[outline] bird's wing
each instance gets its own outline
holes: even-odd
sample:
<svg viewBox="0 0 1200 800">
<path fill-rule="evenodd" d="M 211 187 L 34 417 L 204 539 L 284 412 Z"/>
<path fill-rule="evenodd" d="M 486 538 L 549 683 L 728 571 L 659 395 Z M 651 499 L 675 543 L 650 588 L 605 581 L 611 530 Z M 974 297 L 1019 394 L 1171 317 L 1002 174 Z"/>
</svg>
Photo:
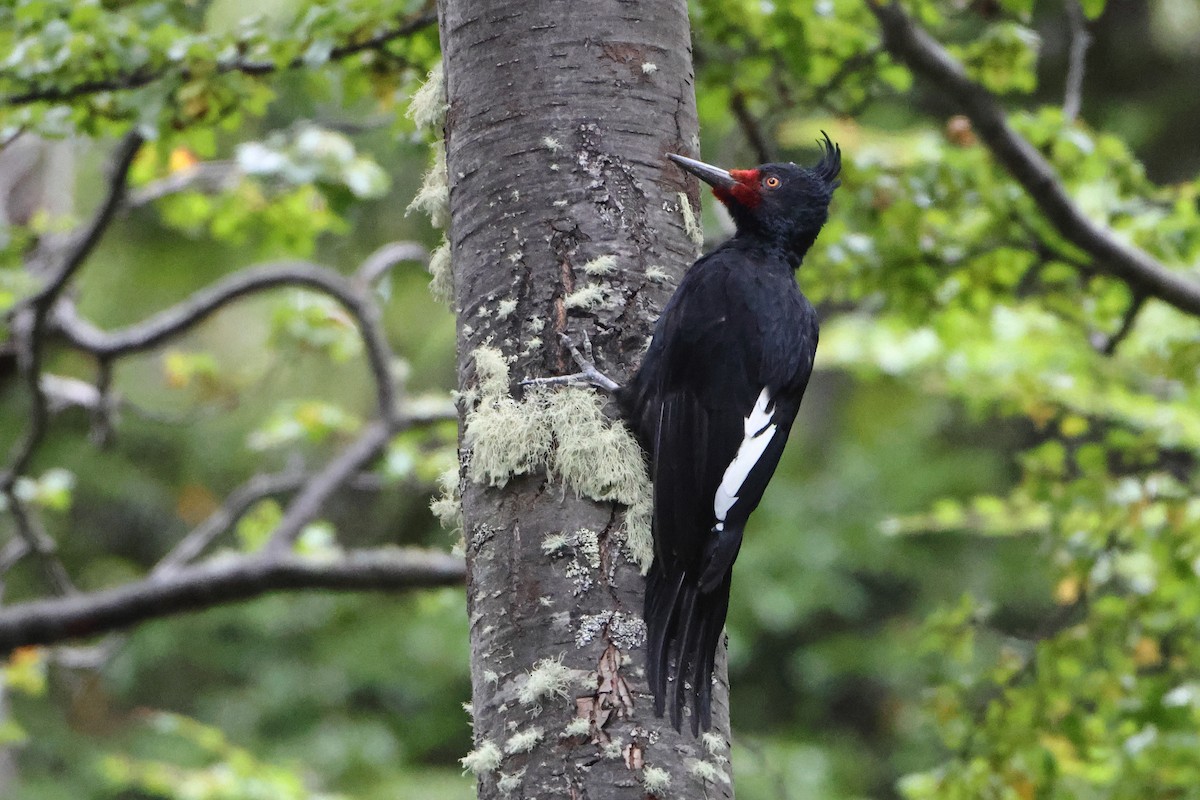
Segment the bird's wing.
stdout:
<svg viewBox="0 0 1200 800">
<path fill-rule="evenodd" d="M 651 457 L 654 498 L 655 561 L 648 576 L 645 612 L 647 627 L 647 676 L 660 716 L 668 704 L 668 683 L 675 681 L 670 703 L 673 725 L 680 727 L 686 684 L 692 686 L 695 710 L 694 730 L 709 727 L 712 664 L 728 606 L 731 567 L 738 551 L 746 518 L 757 504 L 777 462 L 807 382 L 816 341 L 816 316 L 791 281 L 790 273 L 774 277 L 746 272 L 744 263 L 721 264 L 718 251 L 692 268 L 660 317 L 653 342 L 637 375 L 619 397 Z"/>
<path fill-rule="evenodd" d="M 694 271 L 664 312 L 655 340 L 666 343 L 658 369 L 658 384 L 643 416 L 652 456 L 652 476 L 655 486 L 655 525 L 656 555 L 668 563 L 676 563 L 706 586 L 716 584 L 733 563 L 746 517 L 758 502 L 781 453 L 808 376 L 816 337 L 810 310 L 792 285 L 773 285 L 778 277 L 722 268 L 718 264 Z"/>
</svg>

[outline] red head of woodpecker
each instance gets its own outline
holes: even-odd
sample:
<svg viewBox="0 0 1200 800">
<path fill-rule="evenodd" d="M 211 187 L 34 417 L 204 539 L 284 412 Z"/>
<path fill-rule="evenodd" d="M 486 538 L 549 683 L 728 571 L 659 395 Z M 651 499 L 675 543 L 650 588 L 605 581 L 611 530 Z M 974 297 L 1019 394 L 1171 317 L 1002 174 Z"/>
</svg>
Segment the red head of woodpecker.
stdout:
<svg viewBox="0 0 1200 800">
<path fill-rule="evenodd" d="M 740 235 L 753 237 L 778 244 L 787 250 L 797 264 L 809 249 L 827 218 L 828 208 L 833 192 L 841 183 L 837 180 L 841 164 L 840 148 L 824 134 L 821 160 L 812 168 L 789 163 L 768 163 L 752 169 L 727 170 L 684 156 L 668 154 L 669 158 L 684 169 L 712 186 L 713 194 L 728 208 Z"/>
</svg>

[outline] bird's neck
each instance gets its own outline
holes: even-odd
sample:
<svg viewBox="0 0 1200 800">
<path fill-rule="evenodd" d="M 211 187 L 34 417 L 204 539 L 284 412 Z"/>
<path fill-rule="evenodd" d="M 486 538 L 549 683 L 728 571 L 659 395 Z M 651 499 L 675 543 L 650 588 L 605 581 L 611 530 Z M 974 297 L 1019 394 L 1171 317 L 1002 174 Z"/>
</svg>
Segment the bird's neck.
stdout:
<svg viewBox="0 0 1200 800">
<path fill-rule="evenodd" d="M 804 257 L 815 241 L 819 231 L 800 231 L 789 236 L 775 235 L 764 235 L 760 232 L 739 230 L 727 245 L 756 254 L 765 262 L 776 262 L 784 264 L 791 270 L 798 269 Z"/>
</svg>

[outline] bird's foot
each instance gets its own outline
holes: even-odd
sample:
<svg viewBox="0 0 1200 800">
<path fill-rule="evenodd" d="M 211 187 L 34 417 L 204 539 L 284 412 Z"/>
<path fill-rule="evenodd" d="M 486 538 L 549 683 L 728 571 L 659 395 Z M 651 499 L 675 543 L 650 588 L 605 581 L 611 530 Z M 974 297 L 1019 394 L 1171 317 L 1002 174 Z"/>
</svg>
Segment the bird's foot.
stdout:
<svg viewBox="0 0 1200 800">
<path fill-rule="evenodd" d="M 567 334 L 560 334 L 560 339 L 581 371 L 570 375 L 541 378 L 530 378 L 521 382 L 521 386 L 547 386 L 554 385 L 591 386 L 612 393 L 621 388 L 618 384 L 599 370 L 593 362 L 590 339 L 584 331 L 582 338 L 582 351 Z"/>
</svg>

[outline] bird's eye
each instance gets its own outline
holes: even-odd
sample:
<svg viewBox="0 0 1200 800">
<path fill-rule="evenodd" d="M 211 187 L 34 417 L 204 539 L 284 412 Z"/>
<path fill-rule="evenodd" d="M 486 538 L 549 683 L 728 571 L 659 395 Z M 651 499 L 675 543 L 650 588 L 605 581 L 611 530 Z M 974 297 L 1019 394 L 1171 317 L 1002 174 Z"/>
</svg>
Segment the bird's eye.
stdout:
<svg viewBox="0 0 1200 800">
<path fill-rule="evenodd" d="M 781 182 L 779 178 L 774 176 L 769 176 L 764 181 L 765 185 L 769 188 L 777 188 Z"/>
</svg>

